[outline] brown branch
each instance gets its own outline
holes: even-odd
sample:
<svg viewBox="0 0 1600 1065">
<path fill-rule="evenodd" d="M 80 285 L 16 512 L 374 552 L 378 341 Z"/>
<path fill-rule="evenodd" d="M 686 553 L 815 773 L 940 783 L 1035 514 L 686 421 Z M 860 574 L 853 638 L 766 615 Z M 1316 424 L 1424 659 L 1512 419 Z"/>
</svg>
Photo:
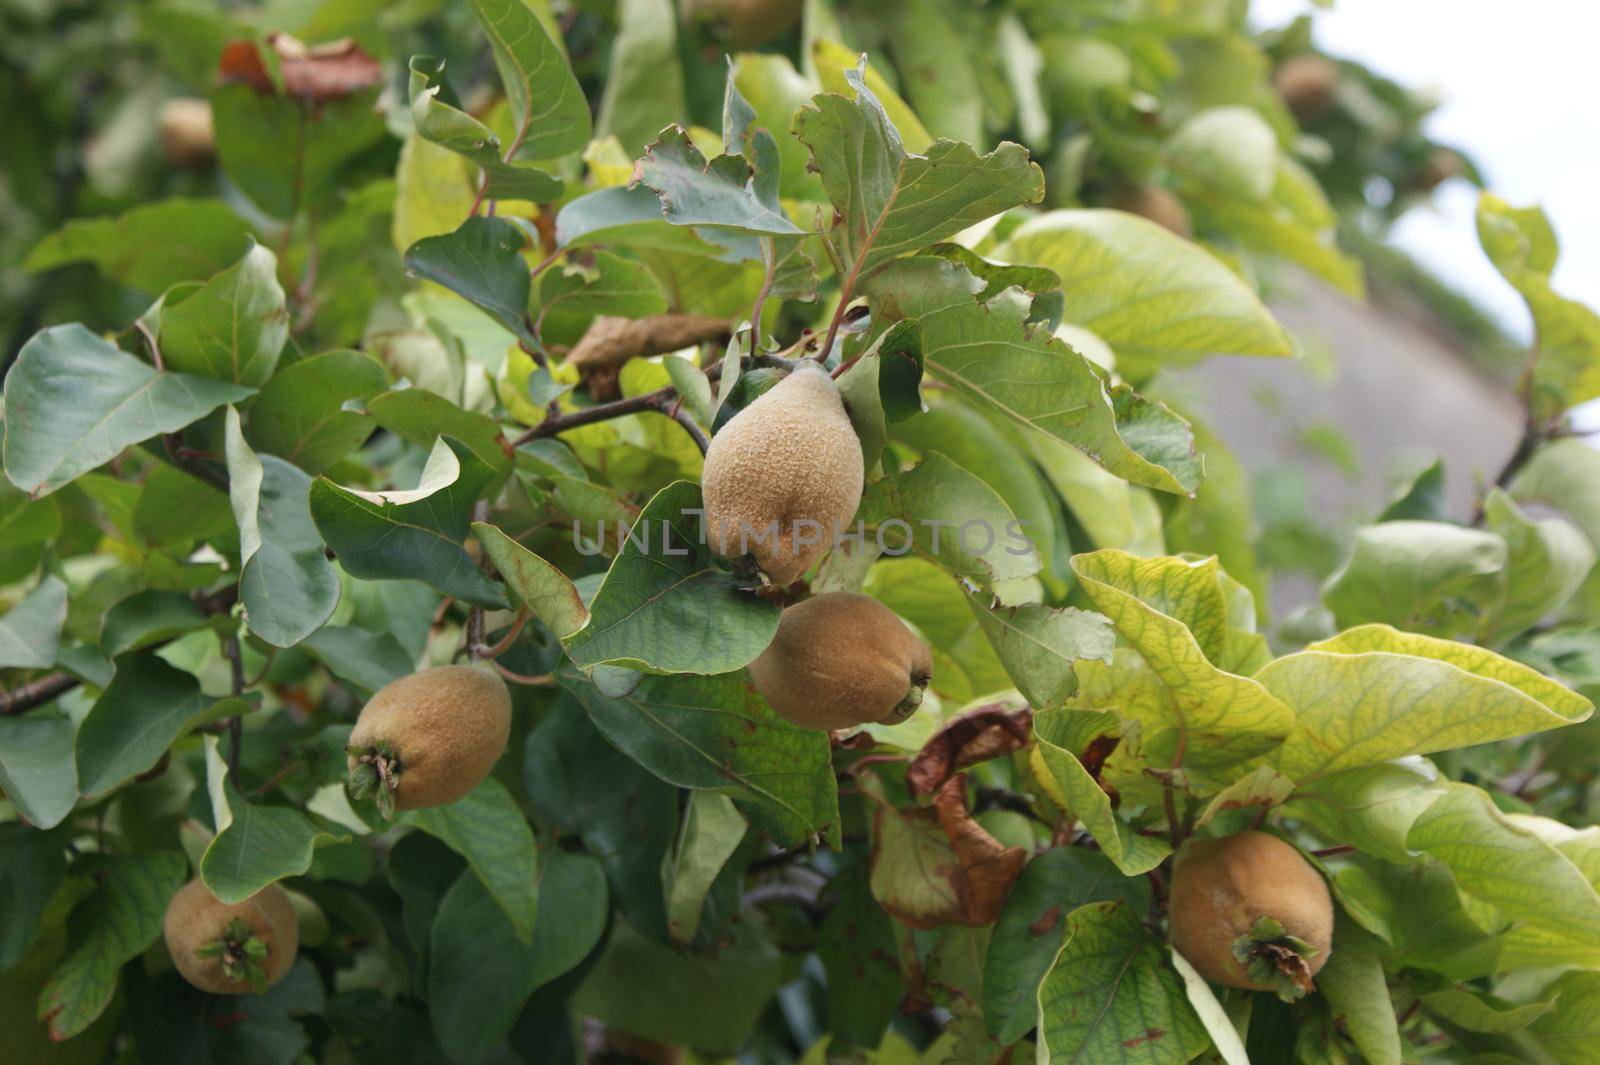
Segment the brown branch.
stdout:
<svg viewBox="0 0 1600 1065">
<path fill-rule="evenodd" d="M 670 415 L 690 436 L 703 456 L 708 452 L 710 442 L 706 434 L 686 411 L 682 410 L 680 406 L 674 405 L 671 410 Z"/>
<path fill-rule="evenodd" d="M 553 674 L 534 676 L 520 674 L 510 670 L 493 659 L 488 659 L 490 663 L 502 677 L 514 683 L 530 686 L 551 686 L 555 683 Z"/>
<path fill-rule="evenodd" d="M 474 658 L 481 659 L 487 658 L 491 659 L 496 658 L 510 648 L 522 631 L 530 615 L 525 607 L 519 610 L 511 627 L 507 633 L 493 645 L 477 644 Z"/>
<path fill-rule="evenodd" d="M 243 695 L 245 684 L 242 659 L 242 649 L 236 633 L 224 638 L 223 653 L 230 663 L 231 685 L 232 694 L 236 697 Z M 230 742 L 228 760 L 229 776 L 237 785 L 242 748 L 242 715 L 235 713 L 228 718 L 227 723 Z"/>
<path fill-rule="evenodd" d="M 1538 426 L 1531 419 L 1524 427 L 1523 434 L 1512 453 L 1492 483 L 1492 487 L 1505 489 L 1542 445 L 1554 436 L 1550 431 Z M 1481 526 L 1486 519 L 1487 490 L 1478 498 L 1471 524 L 1476 527 Z"/>
<path fill-rule="evenodd" d="M 80 678 L 68 673 L 58 671 L 36 679 L 8 693 L 0 694 L 0 716 L 19 714 L 44 704 L 77 687 L 81 682 Z M 196 603 L 206 614 L 219 614 L 228 611 L 237 599 L 238 586 L 230 586 L 207 596 L 196 597 Z M 164 640 L 148 648 L 152 650 L 172 641 Z"/>
<path fill-rule="evenodd" d="M 596 405 L 549 417 L 538 425 L 526 431 L 513 441 L 513 447 L 535 440 L 556 435 L 564 431 L 644 411 L 663 411 L 664 404 L 677 394 L 670 386 L 656 391 Z"/>
</svg>

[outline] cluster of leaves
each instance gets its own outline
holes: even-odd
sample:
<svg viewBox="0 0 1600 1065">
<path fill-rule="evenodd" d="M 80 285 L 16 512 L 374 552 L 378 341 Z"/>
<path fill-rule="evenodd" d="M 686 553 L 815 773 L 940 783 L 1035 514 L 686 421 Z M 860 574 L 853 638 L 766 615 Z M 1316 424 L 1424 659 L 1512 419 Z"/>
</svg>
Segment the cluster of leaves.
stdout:
<svg viewBox="0 0 1600 1065">
<path fill-rule="evenodd" d="M 1052 50 L 1087 26 L 1136 57 L 1127 87 L 1088 94 L 1087 144 L 1129 174 L 1154 145 L 1211 237 L 1293 259 L 1350 286 L 1323 194 L 1294 158 L 1264 76 L 1213 78 L 1248 43 L 1237 4 L 1015 5 L 982 16 L 949 5 L 808 5 L 791 52 L 742 53 L 726 68 L 684 62 L 665 0 L 627 0 L 601 52 L 602 17 L 504 0 L 470 0 L 461 19 L 342 2 L 270 27 L 357 42 L 314 49 L 201 7 L 143 10 L 215 113 L 216 196 L 165 199 L 64 225 L 32 248 L 33 270 L 85 263 L 129 294 L 30 338 L 6 377 L 0 561 L 14 605 L 1 619 L 0 1044 L 7 1060 L 570 1061 L 688 1048 L 702 1059 L 988 1062 L 1033 1052 L 1042 1060 L 1398 1062 L 1436 1045 L 1484 1060 L 1589 1060 L 1600 975 L 1600 868 L 1591 818 L 1584 722 L 1600 679 L 1600 457 L 1562 436 L 1565 410 L 1599 391 L 1596 318 L 1549 288 L 1556 243 L 1540 214 L 1483 201 L 1483 243 L 1541 324 L 1526 378 L 1529 435 L 1472 527 L 1444 520 L 1434 470 L 1361 537 L 1325 593 L 1328 627 L 1304 647 L 1269 646 L 1242 476 L 1226 450 L 1149 392 L 1161 370 L 1221 354 L 1282 358 L 1294 349 L 1231 255 L 1120 211 L 1043 208 L 1046 174 L 1004 131 L 1038 132 Z M 934 650 L 932 688 L 912 720 L 832 737 L 785 723 L 743 672 L 772 639 L 780 605 L 704 547 L 697 519 L 703 441 L 801 357 L 833 369 L 868 464 L 861 544 L 826 558 L 810 590 L 864 589 L 916 626 Z M 1316 854 L 1340 908 L 1331 961 L 1301 1002 L 1212 990 L 1161 940 L 1166 869 L 1182 838 L 1264 823 Z M 365 695 L 468 644 L 516 682 L 512 751 L 461 803 L 385 818 L 346 786 L 345 739 Z M 220 1004 L 184 986 L 157 943 L 164 907 L 192 867 L 223 903 L 283 883 L 301 915 L 302 958 L 268 994 Z M 563 358 L 599 319 L 722 318 L 727 329 L 698 348 L 621 364 L 613 400 Z M 980 547 L 951 528 L 1027 529 L 1027 552 Z M 1086 151 L 1042 146 L 1073 197 Z M 689 123 L 710 77 L 721 134 Z M 896 66 L 875 69 L 853 49 L 882 43 Z M 484 36 L 500 92 L 485 95 Z"/>
</svg>

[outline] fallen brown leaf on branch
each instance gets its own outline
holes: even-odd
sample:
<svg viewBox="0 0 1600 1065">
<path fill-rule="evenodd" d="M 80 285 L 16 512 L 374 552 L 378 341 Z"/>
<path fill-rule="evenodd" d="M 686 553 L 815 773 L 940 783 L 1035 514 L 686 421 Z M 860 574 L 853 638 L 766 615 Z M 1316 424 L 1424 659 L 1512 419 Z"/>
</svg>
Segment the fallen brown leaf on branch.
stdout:
<svg viewBox="0 0 1600 1065">
<path fill-rule="evenodd" d="M 1032 710 L 1026 707 L 1017 709 L 1003 702 L 974 708 L 947 722 L 924 746 L 912 761 L 907 772 L 907 782 L 913 796 L 920 798 L 940 790 L 954 773 L 978 763 L 1007 755 L 1027 745 L 1032 727 Z"/>
<path fill-rule="evenodd" d="M 580 370 L 589 394 L 597 399 L 614 398 L 618 393 L 617 382 L 621 367 L 631 359 L 668 353 L 710 340 L 728 339 L 732 324 L 724 318 L 681 314 L 664 314 L 635 319 L 606 316 L 597 317 L 564 360 Z"/>
<path fill-rule="evenodd" d="M 381 65 L 354 41 L 348 39 L 310 47 L 288 34 L 272 33 L 267 35 L 266 42 L 276 54 L 284 95 L 320 102 L 342 98 L 381 83 L 383 77 Z M 226 45 L 220 61 L 219 74 L 222 84 L 245 83 L 262 95 L 278 95 L 278 88 L 256 42 L 239 39 Z"/>
</svg>

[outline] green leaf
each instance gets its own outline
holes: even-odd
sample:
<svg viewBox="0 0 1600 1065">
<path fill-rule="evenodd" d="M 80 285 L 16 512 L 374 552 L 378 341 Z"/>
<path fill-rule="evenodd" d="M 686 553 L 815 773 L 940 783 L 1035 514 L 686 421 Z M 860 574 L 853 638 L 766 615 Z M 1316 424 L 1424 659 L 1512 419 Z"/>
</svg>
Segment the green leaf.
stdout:
<svg viewBox="0 0 1600 1065">
<path fill-rule="evenodd" d="M 1333 230 L 1317 231 L 1289 215 L 1284 204 L 1278 199 L 1262 203 L 1251 203 L 1196 191 L 1188 200 L 1207 228 L 1226 233 L 1234 241 L 1245 248 L 1285 259 L 1300 266 L 1328 282 L 1354 299 L 1364 299 L 1366 294 L 1365 278 L 1360 260 L 1341 251 L 1335 242 Z M 1279 195 L 1283 192 L 1282 169 L 1287 160 L 1280 159 Z"/>
<path fill-rule="evenodd" d="M 494 469 L 497 481 L 509 474 L 512 463 L 511 448 L 495 418 L 477 411 L 464 409 L 445 397 L 426 388 L 397 388 L 372 398 L 367 405 L 367 414 L 380 426 L 420 447 L 431 449 L 440 436 L 451 437 L 469 446 L 477 460 Z"/>
<path fill-rule="evenodd" d="M 603 954 L 572 1000 L 575 1009 L 607 1026 L 659 1044 L 691 1046 L 711 1057 L 733 1055 L 749 1038 L 780 980 L 782 956 L 768 939 L 760 922 L 745 919 L 736 926 L 737 938 L 714 957 L 689 956 L 645 937 L 626 922 L 617 922 Z"/>
<path fill-rule="evenodd" d="M 631 159 L 665 127 L 688 114 L 683 66 L 679 56 L 677 37 L 678 16 L 670 0 L 622 0 L 616 5 L 618 30 L 614 40 L 596 123 L 598 136 L 614 135 Z"/>
<path fill-rule="evenodd" d="M 314 476 L 357 449 L 372 433 L 372 421 L 357 412 L 344 410 L 346 401 L 367 399 L 388 387 L 388 373 L 377 359 L 357 351 L 329 351 L 296 361 L 282 368 L 264 387 L 249 412 L 247 436 L 256 449 L 277 456 Z"/>
<path fill-rule="evenodd" d="M 75 723 L 64 715 L 49 710 L 22 716 L 0 716 L 0 786 L 20 814 L 39 829 L 52 829 L 70 813 L 77 801 L 77 776 L 74 760 Z"/>
<path fill-rule="evenodd" d="M 526 241 L 522 230 L 504 218 L 470 217 L 453 232 L 416 241 L 405 253 L 405 267 L 409 275 L 433 281 L 462 296 L 516 336 L 531 341 L 528 314 L 531 284 L 528 266 L 521 253 Z"/>
<path fill-rule="evenodd" d="M 1600 495 L 1592 487 L 1600 481 L 1600 451 L 1577 439 L 1568 438 L 1554 441 L 1539 449 L 1510 485 L 1510 493 L 1520 504 L 1537 503 L 1557 509 L 1581 528 L 1591 543 L 1600 549 Z M 1600 570 L 1594 570 L 1575 598 L 1574 609 L 1593 611 L 1600 608 Z"/>
<path fill-rule="evenodd" d="M 197 867 L 206 886 L 219 901 L 229 904 L 241 902 L 278 880 L 306 873 L 311 866 L 314 849 L 318 842 L 333 842 L 336 838 L 320 830 L 296 808 L 250 804 L 240 795 L 221 754 L 217 736 L 204 737 L 208 789 L 216 833 L 204 850 Z"/>
<path fill-rule="evenodd" d="M 66 583 L 54 574 L 46 574 L 32 590 L 0 619 L 0 668 L 43 669 L 55 665 L 62 627 L 67 617 L 68 591 Z"/>
<path fill-rule="evenodd" d="M 966 405 L 942 404 L 897 422 L 892 431 L 894 439 L 905 442 L 921 452 L 939 451 L 992 486 L 1022 525 L 1022 532 L 1032 541 L 1042 560 L 1049 560 L 1055 555 L 1057 519 L 1044 480 L 1004 431 L 981 414 Z M 841 379 L 841 390 L 850 374 L 873 361 L 864 359 Z M 884 361 L 882 348 L 877 361 Z M 859 415 L 852 405 L 852 415 Z"/>
<path fill-rule="evenodd" d="M 977 595 L 968 594 L 969 606 L 1013 682 L 1032 707 L 1040 710 L 1059 706 L 1077 690 L 1076 663 L 1090 658 L 1110 663 L 1116 638 L 1108 619 L 1097 613 L 1070 608 L 1058 609 L 1038 604 L 1024 604 L 1012 607 L 984 603 Z"/>
<path fill-rule="evenodd" d="M 668 941 L 661 870 L 674 843 L 679 792 L 607 741 L 575 700 L 563 694 L 526 739 L 523 779 L 534 814 L 555 829 L 579 839 L 603 866 L 611 897 L 622 915 L 656 941 Z"/>
<path fill-rule="evenodd" d="M 471 9 L 488 37 L 512 113 L 513 126 L 520 144 L 512 159 L 552 159 L 581 149 L 590 140 L 591 126 L 588 104 L 559 44 L 524 0 L 470 0 Z"/>
<path fill-rule="evenodd" d="M 286 296 L 277 279 L 277 258 L 266 247 L 256 244 L 239 261 L 211 278 L 203 285 L 178 294 L 170 291 L 162 301 L 159 317 L 159 340 L 164 362 L 169 369 L 258 388 L 271 378 L 290 330 Z"/>
<path fill-rule="evenodd" d="M 158 465 L 152 469 L 134 503 L 132 521 L 134 531 L 153 547 L 185 549 L 199 542 L 209 542 L 226 554 L 231 554 L 235 547 L 237 533 L 227 495 L 212 485 L 174 466 Z"/>
<path fill-rule="evenodd" d="M 322 100 L 313 106 L 293 98 L 260 93 L 253 86 L 237 83 L 219 87 L 211 92 L 218 159 L 230 180 L 272 218 L 287 219 L 306 209 L 328 212 L 335 204 L 343 175 L 386 138 L 386 129 L 376 104 L 376 90 L 360 91 L 340 99 Z"/>
<path fill-rule="evenodd" d="M 708 162 L 681 126 L 668 127 L 646 150 L 636 169 L 638 182 L 658 193 L 666 220 L 674 224 L 725 229 L 740 233 L 797 236 L 804 232 L 792 223 L 776 203 L 765 200 L 757 190 L 755 171 L 742 155 L 723 154 Z"/>
<path fill-rule="evenodd" d="M 1496 196 L 1485 192 L 1478 201 L 1477 222 L 1480 244 L 1500 273 L 1523 297 L 1534 320 L 1536 354 L 1527 386 L 1536 418 L 1547 419 L 1600 394 L 1600 315 L 1584 304 L 1557 295 L 1549 283 L 1560 250 L 1548 219 L 1539 207 L 1514 208 Z"/>
<path fill-rule="evenodd" d="M 513 199 L 544 203 L 560 200 L 564 190 L 563 181 L 540 169 L 515 165 L 504 160 L 499 138 L 492 130 L 445 97 L 444 60 L 434 56 L 412 56 L 409 64 L 411 113 L 417 133 L 427 140 L 462 155 L 481 169 L 486 180 L 485 194 L 488 199 Z"/>
<path fill-rule="evenodd" d="M 1020 226 L 994 254 L 1005 260 L 1047 266 L 1060 274 L 1066 299 L 1064 320 L 1093 331 L 1114 349 L 1121 373 L 1138 381 L 1164 366 L 1189 364 L 1214 355 L 1287 356 L 1294 352 L 1292 341 L 1253 291 L 1227 266 L 1205 250 L 1154 223 L 1125 212 L 1106 210 L 1055 210 Z"/>
<path fill-rule="evenodd" d="M 1420 996 L 1424 1007 L 1430 1013 L 1468 1031 L 1495 1034 L 1503 1034 L 1523 1030 L 1539 1018 L 1549 1013 L 1559 1000 L 1553 996 L 1522 1005 L 1515 1005 L 1493 996 L 1456 988 L 1449 988 Z"/>
<path fill-rule="evenodd" d="M 1117 724 L 1113 714 L 1087 710 L 1048 710 L 1035 715 L 1035 745 L 1032 755 L 1034 767 L 1055 802 L 1081 820 L 1102 851 L 1128 877 L 1138 876 L 1158 866 L 1172 852 L 1166 841 L 1157 837 L 1140 835 L 1119 819 L 1105 790 L 1080 760 L 1092 743 L 1116 732 Z"/>
<path fill-rule="evenodd" d="M 293 647 L 328 622 L 339 601 L 340 587 L 337 573 L 325 556 L 323 540 L 313 522 L 308 501 L 312 478 L 294 466 L 273 456 L 257 457 L 244 440 L 236 410 L 230 407 L 226 416 L 225 445 L 230 497 L 239 531 L 241 565 L 239 592 L 249 630 L 276 647 Z"/>
<path fill-rule="evenodd" d="M 1600 895 L 1570 859 L 1528 828 L 1514 823 L 1496 808 L 1488 794 L 1470 785 L 1451 783 L 1413 825 L 1407 837 L 1407 846 L 1440 859 L 1450 870 L 1462 892 L 1492 906 L 1515 925 L 1501 959 L 1507 969 L 1568 965 L 1594 966 L 1600 956 Z"/>
<path fill-rule="evenodd" d="M 1212 1042 L 1215 1055 L 1227 1065 L 1249 1065 L 1249 1057 L 1240 1035 L 1229 1014 L 1218 999 L 1216 993 L 1205 979 L 1179 952 L 1169 946 L 1168 959 L 1182 980 L 1186 997 Z"/>
<path fill-rule="evenodd" d="M 39 272 L 76 262 L 90 261 L 105 275 L 130 287 L 155 295 L 180 282 L 209 277 L 236 261 L 251 244 L 250 227 L 222 200 L 175 198 L 136 206 L 120 216 L 73 219 L 35 245 L 23 265 L 28 271 Z"/>
<path fill-rule="evenodd" d="M 1445 523 L 1410 521 L 1387 521 L 1357 530 L 1352 554 L 1322 587 L 1322 599 L 1343 627 L 1377 622 L 1447 636 L 1476 632 L 1488 623 L 1489 617 L 1506 592 L 1507 544 L 1498 534 Z"/>
<path fill-rule="evenodd" d="M 556 848 L 549 853 L 541 865 L 539 915 L 531 951 L 534 960 L 530 980 L 535 988 L 560 978 L 577 967 L 601 940 L 611 913 L 609 894 L 604 870 L 600 861 L 589 854 Z"/>
<path fill-rule="evenodd" d="M 886 9 L 889 47 L 909 101 L 934 137 L 977 144 L 984 134 L 984 97 L 977 66 L 988 61 L 982 50 L 988 45 L 971 40 L 972 22 L 959 22 L 953 15 L 961 8 L 934 0 L 905 0 Z"/>
<path fill-rule="evenodd" d="M 905 980 L 897 960 L 896 932 L 889 917 L 873 898 L 865 874 L 852 869 L 831 880 L 823 895 L 834 900 L 818 931 L 817 952 L 826 975 L 828 1031 L 865 1046 L 876 1045 L 895 1016 L 905 992 Z"/>
<path fill-rule="evenodd" d="M 499 781 L 490 776 L 462 800 L 447 805 L 416 810 L 401 815 L 402 820 L 439 839 L 467 860 L 469 866 L 504 912 L 519 939 L 525 943 L 533 942 L 538 904 L 537 854 L 532 830 L 511 795 Z"/>
<path fill-rule="evenodd" d="M 1600 975 L 1592 971 L 1568 971 L 1560 975 L 1545 988 L 1545 994 L 1557 996 L 1557 1008 L 1534 1023 L 1533 1030 L 1541 1045 L 1560 1060 L 1590 1065 L 1598 1059 L 1594 1053 L 1595 1039 L 1600 1033 Z"/>
<path fill-rule="evenodd" d="M 466 868 L 440 902 L 433 920 L 429 952 L 427 998 L 433 1029 L 451 1062 L 477 1062 L 483 1060 L 506 1037 L 535 986 L 531 978 L 539 961 L 534 945 L 519 938 L 515 927 L 476 874 Z"/>
<path fill-rule="evenodd" d="M 7 916 L 6 924 L 0 925 L 0 973 L 4 973 L 20 962 L 41 934 L 47 910 L 65 878 L 67 867 L 65 841 L 59 836 L 18 823 L 0 825 L 0 904 Z"/>
<path fill-rule="evenodd" d="M 548 270 L 541 276 L 534 312 L 540 336 L 548 342 L 577 341 L 597 315 L 637 318 L 667 312 L 668 303 L 660 284 L 648 269 L 635 261 L 602 251 L 596 251 L 592 268 L 565 267 Z"/>
<path fill-rule="evenodd" d="M 876 69 L 866 63 L 864 75 L 865 85 L 877 99 L 882 109 L 908 151 L 923 152 L 934 140 L 918 117 Z M 832 40 L 816 39 L 811 42 L 810 59 L 816 77 L 826 92 L 847 96 L 854 86 L 848 77 L 861 69 L 865 55 Z"/>
<path fill-rule="evenodd" d="M 986 587 L 998 582 L 1033 576 L 1040 569 L 1040 558 L 1004 502 L 990 485 L 938 452 L 930 452 L 911 470 L 877 480 L 867 487 L 858 516 L 891 556 L 914 553 L 936 563 L 953 574 L 966 577 Z"/>
<path fill-rule="evenodd" d="M 1231 198 L 1252 201 L 1264 201 L 1272 192 L 1277 175 L 1278 139 L 1271 126 L 1253 109 L 1239 105 L 1206 109 L 1190 116 L 1177 129 L 1166 145 L 1168 164 L 1183 178 Z"/>
<path fill-rule="evenodd" d="M 1573 523 L 1560 517 L 1537 519 L 1527 516 L 1501 488 L 1492 488 L 1485 502 L 1486 527 L 1503 538 L 1509 551 L 1505 573 L 1505 596 L 1493 613 L 1485 631 L 1500 640 L 1524 631 L 1567 604 L 1596 566 L 1597 549 Z"/>
<path fill-rule="evenodd" d="M 1038 1062 L 1096 1061 L 1174 1065 L 1191 1060 L 1208 1046 L 1207 1032 L 1187 1000 L 1177 974 L 1167 965 L 1163 952 L 1128 905 L 1111 900 L 1083 905 L 1068 914 L 1063 945 L 1038 989 Z"/>
<path fill-rule="evenodd" d="M 801 200 L 821 201 L 822 193 L 819 181 L 807 168 L 808 154 L 800 142 L 787 134 L 794 114 L 806 104 L 815 90 L 811 83 L 796 70 L 788 57 L 780 54 L 759 52 L 745 52 L 734 56 L 731 74 L 737 91 L 755 114 L 750 123 L 753 127 L 769 130 L 775 135 L 780 158 L 780 185 L 786 196 Z"/>
<path fill-rule="evenodd" d="M 1181 770 L 1190 787 L 1202 794 L 1224 786 L 1237 776 L 1236 767 L 1275 748 L 1294 726 L 1293 712 L 1258 681 L 1220 670 L 1207 658 L 1205 647 L 1222 650 L 1227 618 L 1214 559 L 1192 564 L 1176 558 L 1140 560 L 1116 550 L 1075 556 L 1071 563 L 1089 598 L 1142 657 L 1159 688 L 1143 680 L 1145 667 L 1117 655 L 1111 668 L 1091 664 L 1080 672 L 1082 706 L 1112 709 L 1141 722 L 1141 754 L 1152 766 Z"/>
<path fill-rule="evenodd" d="M 1341 1020 L 1342 1025 L 1368 1062 L 1398 1064 L 1403 1060 L 1400 1034 L 1382 959 L 1383 943 L 1343 915 L 1336 915 L 1333 943 L 1324 967 L 1316 978 L 1317 987 Z"/>
<path fill-rule="evenodd" d="M 697 790 L 691 792 L 674 851 L 663 868 L 669 934 L 676 943 L 685 944 L 693 943 L 699 931 L 707 897 L 724 866 L 745 836 L 748 825 L 730 799 L 719 793 Z"/>
<path fill-rule="evenodd" d="M 34 496 L 46 495 L 115 457 L 126 447 L 156 435 L 181 429 L 217 407 L 251 396 L 253 389 L 185 374 L 159 372 L 75 323 L 50 327 L 36 334 L 23 346 L 4 382 L 5 427 L 4 463 L 10 481 Z"/>
<path fill-rule="evenodd" d="M 844 75 L 856 98 L 824 92 L 795 118 L 795 133 L 812 153 L 812 161 L 835 208 L 835 221 L 825 236 L 837 270 L 848 288 L 889 260 L 950 237 L 969 226 L 1008 209 L 1041 200 L 1044 190 L 1043 173 L 1020 145 L 1005 143 L 981 158 L 965 142 L 935 141 L 923 155 L 909 153 L 885 108 L 866 81 L 864 56 L 859 68 Z"/>
<path fill-rule="evenodd" d="M 1289 812 L 1313 826 L 1325 837 L 1345 842 L 1366 853 L 1398 865 L 1406 865 L 1414 858 L 1405 841 L 1414 821 L 1437 800 L 1444 785 L 1435 769 L 1426 762 L 1406 760 L 1339 772 L 1297 787 Z"/>
<path fill-rule="evenodd" d="M 207 616 L 188 595 L 176 591 L 144 590 L 119 601 L 105 613 L 100 634 L 100 650 L 109 657 L 163 642 L 198 628 L 206 623 Z"/>
<path fill-rule="evenodd" d="M 1267 664 L 1255 679 L 1295 711 L 1294 729 L 1267 762 L 1301 783 L 1341 770 L 1380 763 L 1404 756 L 1469 746 L 1561 727 L 1589 718 L 1594 706 L 1588 700 L 1531 669 L 1482 648 L 1400 631 L 1377 624 L 1354 629 Z"/>
<path fill-rule="evenodd" d="M 983 1008 L 987 1032 L 1005 1046 L 1019 1041 L 1036 1024 L 1038 987 L 1061 949 L 1065 932 L 1063 917 L 1090 901 L 1122 901 L 1132 912 L 1145 912 L 1151 899 L 1147 880 L 1124 877 L 1104 855 L 1077 847 L 1056 847 L 1032 859 L 1014 885 L 994 929 L 985 954 L 983 981 Z"/>
<path fill-rule="evenodd" d="M 755 823 L 785 846 L 795 846 L 812 837 L 837 839 L 839 812 L 827 734 L 790 725 L 770 709 L 741 674 L 702 677 L 693 675 L 647 676 L 628 694 L 610 697 L 586 680 L 565 672 L 557 677 L 564 690 L 574 696 L 609 741 L 662 779 L 682 787 L 724 790 L 747 804 Z"/>
<path fill-rule="evenodd" d="M 78 771 L 78 789 L 86 801 L 96 801 L 130 779 L 153 768 L 170 747 L 215 702 L 202 694 L 197 678 L 150 654 L 131 654 L 116 658 L 116 674 L 80 723 L 75 743 L 75 758 Z"/>
<path fill-rule="evenodd" d="M 718 236 L 713 230 L 703 236 L 691 228 L 673 225 L 665 220 L 658 196 L 650 189 L 643 187 L 619 187 L 598 190 L 576 198 L 563 206 L 557 217 L 556 236 L 558 245 L 568 250 L 600 244 L 624 245 L 635 250 L 647 248 L 732 261 L 744 258 L 748 248 L 731 249 L 712 240 Z"/>
<path fill-rule="evenodd" d="M 162 920 L 169 900 L 183 883 L 188 868 L 181 853 L 150 852 L 116 857 L 95 854 L 89 861 L 98 882 L 93 894 L 73 910 L 67 924 L 67 949 L 40 992 L 39 1017 L 47 1021 L 52 1039 L 60 1042 L 82 1033 L 111 1003 L 122 965 L 148 948 L 161 933 Z"/>
<path fill-rule="evenodd" d="M 415 663 L 402 645 L 389 633 L 378 634 L 352 626 L 327 625 L 317 630 L 300 645 L 323 662 L 331 672 L 343 679 L 374 692 L 391 682 L 415 671 Z"/>
<path fill-rule="evenodd" d="M 520 545 L 496 526 L 474 522 L 472 529 L 487 555 L 511 592 L 511 596 L 560 639 L 579 630 L 588 618 L 588 610 L 572 581 L 554 565 Z"/>
<path fill-rule="evenodd" d="M 494 471 L 480 460 L 466 444 L 441 436 L 434 446 L 416 489 L 375 493 L 344 488 L 321 476 L 312 481 L 309 506 L 317 529 L 350 575 L 366 579 L 419 579 L 443 593 L 476 605 L 499 607 L 506 603 L 499 587 L 488 579 L 461 546 L 469 528 L 471 508 L 494 480 Z"/>
<path fill-rule="evenodd" d="M 898 263 L 878 276 L 869 288 L 875 317 L 884 322 L 911 321 L 917 324 L 918 346 L 927 372 L 975 407 L 1078 449 L 1125 481 L 1189 495 L 1203 479 L 1189 426 L 1161 405 L 1146 402 L 1122 386 L 1110 384 L 1098 367 L 1030 321 L 1031 301 L 1020 289 L 1008 289 L 983 304 L 974 295 L 985 286 L 962 265 L 934 257 L 919 257 Z"/>
<path fill-rule="evenodd" d="M 699 486 L 679 481 L 660 490 L 643 510 L 593 599 L 588 624 L 566 639 L 567 651 L 579 666 L 610 663 L 653 672 L 717 674 L 739 669 L 757 657 L 771 641 L 778 623 L 779 607 L 742 589 L 733 576 L 719 564 L 701 536 Z"/>
</svg>

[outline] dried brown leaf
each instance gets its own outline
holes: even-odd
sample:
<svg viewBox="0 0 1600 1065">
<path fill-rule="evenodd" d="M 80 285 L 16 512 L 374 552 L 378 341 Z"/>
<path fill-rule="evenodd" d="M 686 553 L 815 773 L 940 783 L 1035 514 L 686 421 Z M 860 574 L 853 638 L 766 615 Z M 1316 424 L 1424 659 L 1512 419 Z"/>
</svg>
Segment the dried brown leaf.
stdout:
<svg viewBox="0 0 1600 1065">
<path fill-rule="evenodd" d="M 334 100 L 380 84 L 383 79 L 381 64 L 354 41 L 348 39 L 310 47 L 285 33 L 267 34 L 266 44 L 276 53 L 284 95 L 314 102 Z M 262 95 L 278 95 L 279 91 L 256 42 L 241 40 L 228 43 L 220 60 L 219 77 L 222 84 L 244 83 Z"/>
<path fill-rule="evenodd" d="M 911 763 L 907 775 L 907 782 L 913 796 L 920 798 L 940 790 L 955 773 L 981 762 L 1005 756 L 1026 746 L 1030 738 L 1033 714 L 1030 708 L 1013 709 L 1011 704 L 994 703 L 972 709 L 947 722 L 924 746 Z"/>
</svg>

